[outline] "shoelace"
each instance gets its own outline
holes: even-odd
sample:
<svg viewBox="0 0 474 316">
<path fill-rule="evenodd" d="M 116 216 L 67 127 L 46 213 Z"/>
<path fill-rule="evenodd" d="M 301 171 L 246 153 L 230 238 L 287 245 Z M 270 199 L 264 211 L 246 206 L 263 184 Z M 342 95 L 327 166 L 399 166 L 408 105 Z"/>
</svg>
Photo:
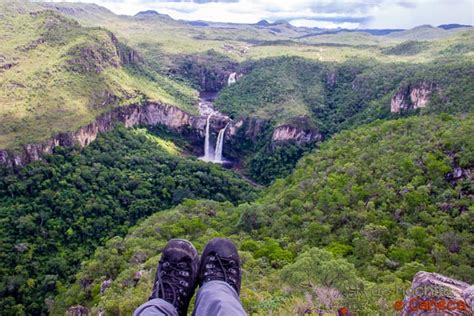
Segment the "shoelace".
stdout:
<svg viewBox="0 0 474 316">
<path fill-rule="evenodd" d="M 210 274 L 215 274 L 222 273 L 224 278 L 224 282 L 231 282 L 236 288 L 237 284 L 237 280 L 231 276 L 237 273 L 237 269 L 234 268 L 237 262 L 233 259 L 228 257 L 222 257 L 217 254 L 209 257 L 209 261 L 217 261 L 219 267 L 209 262 L 206 267 L 208 268 Z"/>
<path fill-rule="evenodd" d="M 183 291 L 183 287 L 187 287 L 189 286 L 188 282 L 184 281 L 183 278 L 189 276 L 190 274 L 189 270 L 186 263 L 162 262 L 162 271 L 158 274 L 156 283 L 157 287 L 157 294 L 161 293 L 161 297 L 167 299 L 173 306 L 177 303 L 182 303 L 176 289 L 177 287 L 178 292 L 185 295 L 185 291 Z M 170 292 L 165 290 L 165 284 L 172 291 Z M 168 294 L 172 294 L 172 297 L 166 296 Z"/>
</svg>

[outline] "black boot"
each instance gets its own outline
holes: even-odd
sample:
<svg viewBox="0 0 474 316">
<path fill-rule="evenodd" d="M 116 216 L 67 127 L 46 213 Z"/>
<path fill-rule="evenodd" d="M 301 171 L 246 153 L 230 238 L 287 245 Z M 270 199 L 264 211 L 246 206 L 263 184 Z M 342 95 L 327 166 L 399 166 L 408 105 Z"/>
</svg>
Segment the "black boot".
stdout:
<svg viewBox="0 0 474 316">
<path fill-rule="evenodd" d="M 199 264 L 199 259 L 197 251 L 193 245 L 189 241 L 177 239 L 173 239 L 168 242 L 162 253 L 158 266 L 153 289 L 150 299 L 157 298 L 161 298 L 175 306 L 179 315 L 186 315 L 189 303 L 194 293 L 197 283 Z"/>
<path fill-rule="evenodd" d="M 223 281 L 229 284 L 240 294 L 241 280 L 241 274 L 240 259 L 236 248 L 232 241 L 222 238 L 215 238 L 207 244 L 201 257 L 201 263 L 199 275 L 200 286 L 207 282 L 215 280 Z"/>
</svg>

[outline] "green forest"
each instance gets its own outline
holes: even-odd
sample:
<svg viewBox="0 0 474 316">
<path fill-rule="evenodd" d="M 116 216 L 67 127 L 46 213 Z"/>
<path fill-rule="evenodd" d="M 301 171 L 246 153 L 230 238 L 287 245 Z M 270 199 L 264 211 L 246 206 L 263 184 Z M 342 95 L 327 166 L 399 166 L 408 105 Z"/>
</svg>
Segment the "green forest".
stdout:
<svg viewBox="0 0 474 316">
<path fill-rule="evenodd" d="M 216 101 L 216 108 L 235 119 L 250 117 L 269 120 L 270 126 L 259 138 L 259 142 L 252 144 L 242 141 L 240 137 L 230 145 L 236 157 L 245 157 L 247 174 L 258 183 L 267 185 L 276 179 L 287 176 L 304 153 L 319 144 L 284 144 L 280 146 L 271 142 L 271 127 L 287 124 L 319 133 L 323 140 L 343 130 L 349 129 L 378 120 L 385 120 L 414 115 L 422 115 L 434 113 L 467 113 L 473 111 L 474 89 L 473 63 L 448 57 L 424 64 L 411 64 L 397 63 L 385 64 L 363 59 L 354 59 L 340 64 L 316 62 L 300 57 L 285 56 L 243 63 L 240 67 L 244 77 L 235 84 L 223 89 Z M 429 107 L 416 109 L 405 109 L 400 113 L 390 113 L 391 97 L 400 90 L 420 83 L 425 83 L 433 87 Z"/>
<path fill-rule="evenodd" d="M 148 297 L 161 248 L 172 238 L 187 238 L 201 251 L 207 241 L 216 236 L 227 236 L 237 243 L 243 260 L 242 300 L 247 311 L 259 315 L 287 315 L 310 303 L 328 310 L 338 306 L 346 306 L 362 315 L 382 314 L 391 309 L 394 302 L 402 298 L 414 274 L 420 270 L 437 272 L 468 282 L 474 282 L 473 253 L 474 237 L 471 223 L 474 218 L 472 199 L 474 188 L 471 176 L 452 177 L 453 169 L 471 170 L 474 163 L 474 116 L 439 115 L 409 118 L 375 123 L 338 134 L 302 159 L 289 177 L 278 180 L 261 194 L 257 201 L 243 203 L 236 207 L 231 203 L 189 199 L 176 208 L 156 213 L 132 229 L 125 238 L 118 236 L 99 248 L 76 275 L 78 281 L 71 287 L 62 287 L 52 313 L 61 315 L 68 306 L 79 304 L 110 313 L 129 314 Z M 318 294 L 326 288 L 334 288 L 343 295 L 326 307 Z M 114 281 L 104 293 L 100 291 L 101 283 L 109 279 Z M 137 281 L 137 271 L 141 276 Z"/>
<path fill-rule="evenodd" d="M 0 233 L 1 309 L 7 315 L 38 314 L 46 310 L 45 299 L 53 300 L 58 287 L 66 285 L 73 280 L 81 261 L 89 257 L 97 246 L 114 236 L 123 236 L 141 219 L 161 210 L 178 204 L 186 199 L 213 199 L 217 201 L 229 201 L 234 204 L 254 200 L 257 191 L 234 173 L 187 156 L 185 151 L 177 146 L 171 140 L 157 136 L 145 130 L 130 130 L 120 127 L 111 132 L 103 135 L 83 151 L 78 148 L 57 148 L 55 154 L 48 157 L 44 161 L 32 163 L 17 174 L 5 168 L 1 169 L 0 180 Z"/>
<path fill-rule="evenodd" d="M 200 252 L 212 237 L 228 237 L 236 244 L 243 263 L 241 300 L 248 315 L 314 315 L 319 309 L 327 316 L 343 306 L 361 316 L 393 314 L 394 302 L 403 298 L 417 272 L 426 271 L 474 284 L 474 28 L 464 25 L 433 26 L 424 25 L 404 30 L 351 30 L 298 27 L 285 21 L 264 21 L 254 24 L 179 20 L 152 10 L 134 16 L 117 14 L 96 4 L 12 0 L 0 2 L 0 316 L 68 315 L 72 306 L 86 309 L 93 315 L 129 315 L 149 298 L 161 253 L 170 238 L 188 238 Z M 216 144 L 222 139 L 224 161 L 200 161 L 206 143 Z M 177 5 L 200 6 L 204 0 Z M 214 117 L 201 108 L 206 102 Z M 224 3 L 240 1 L 213 1 L 212 6 Z"/>
</svg>

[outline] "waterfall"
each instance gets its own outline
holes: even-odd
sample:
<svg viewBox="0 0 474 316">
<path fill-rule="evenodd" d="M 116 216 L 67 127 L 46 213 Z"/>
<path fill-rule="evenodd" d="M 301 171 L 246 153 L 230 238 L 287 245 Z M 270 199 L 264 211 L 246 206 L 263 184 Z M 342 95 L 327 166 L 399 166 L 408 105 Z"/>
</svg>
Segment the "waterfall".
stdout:
<svg viewBox="0 0 474 316">
<path fill-rule="evenodd" d="M 236 81 L 237 73 L 233 72 L 235 73 L 231 73 L 229 76 L 228 81 L 228 86 L 230 86 L 232 84 L 236 83 Z"/>
<path fill-rule="evenodd" d="M 223 144 L 225 136 L 225 132 L 229 124 L 228 122 L 225 127 L 219 131 L 219 132 L 216 144 L 216 149 L 215 153 L 214 162 L 220 163 L 221 161 L 222 163 L 222 158 Z"/>
<path fill-rule="evenodd" d="M 205 141 L 204 153 L 205 153 L 203 158 L 207 161 L 212 161 L 214 157 L 212 156 L 211 151 L 212 151 L 210 143 L 210 120 L 212 116 L 212 114 L 210 114 L 207 118 L 206 130 Z"/>
<path fill-rule="evenodd" d="M 225 124 L 227 125 L 219 131 L 216 143 L 215 151 L 211 144 L 210 136 L 210 132 L 211 118 L 214 114 L 210 114 L 207 118 L 205 134 L 204 152 L 204 156 L 200 158 L 201 160 L 216 163 L 222 163 L 224 162 L 222 158 L 223 147 L 225 135 L 226 130 L 230 123 Z"/>
</svg>

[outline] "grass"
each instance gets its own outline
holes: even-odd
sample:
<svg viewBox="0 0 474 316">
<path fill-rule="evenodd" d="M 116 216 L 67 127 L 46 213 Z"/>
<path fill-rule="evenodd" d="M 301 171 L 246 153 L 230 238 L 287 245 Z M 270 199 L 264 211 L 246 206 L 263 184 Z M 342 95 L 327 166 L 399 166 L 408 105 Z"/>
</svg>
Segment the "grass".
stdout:
<svg viewBox="0 0 474 316">
<path fill-rule="evenodd" d="M 0 75 L 0 148 L 14 149 L 23 144 L 42 142 L 58 132 L 74 131 L 91 122 L 99 115 L 114 107 L 121 106 L 147 99 L 173 104 L 195 114 L 197 112 L 193 105 L 197 97 L 197 92 L 191 88 L 178 83 L 142 65 L 121 65 L 117 50 L 109 32 L 98 28 L 85 28 L 73 21 L 52 12 L 45 12 L 35 15 L 14 13 L 0 20 L 0 39 L 2 43 L 0 50 L 0 66 L 10 64 L 12 68 L 1 70 Z"/>
<path fill-rule="evenodd" d="M 472 41 L 474 30 L 462 29 L 445 30 L 424 26 L 383 36 L 376 36 L 362 32 L 341 32 L 334 34 L 320 34 L 310 29 L 297 29 L 285 24 L 274 25 L 264 28 L 251 25 L 243 25 L 219 23 L 211 23 L 206 27 L 193 27 L 187 23 L 160 16 L 141 18 L 122 16 L 117 16 L 110 12 L 97 14 L 97 8 L 79 4 L 54 4 L 57 9 L 71 8 L 83 8 L 92 13 L 88 14 L 68 13 L 86 26 L 101 26 L 114 32 L 123 41 L 142 52 L 150 62 L 158 63 L 163 69 L 172 68 L 175 61 L 181 55 L 198 54 L 212 49 L 237 61 L 289 55 L 298 56 L 320 61 L 341 62 L 354 58 L 369 58 L 384 62 L 427 62 L 439 57 L 440 52 L 453 45 L 465 43 L 466 36 Z M 384 54 L 383 50 L 412 39 L 433 41 L 434 44 L 411 56 L 396 56 Z M 472 59 L 472 54 L 465 51 L 465 54 Z"/>
<path fill-rule="evenodd" d="M 190 81 L 178 75 L 181 81 L 174 80 L 168 75 L 188 56 L 213 51 L 235 62 L 243 62 L 281 56 L 298 56 L 327 63 L 341 63 L 354 59 L 368 59 L 386 63 L 427 63 L 442 57 L 454 57 L 474 61 L 474 30 L 441 31 L 435 28 L 423 27 L 390 36 L 374 36 L 367 33 L 345 32 L 334 34 L 315 35 L 313 30 L 298 29 L 282 24 L 264 28 L 251 25 L 212 23 L 207 27 L 193 27 L 187 23 L 160 16 L 144 18 L 118 16 L 100 6 L 84 4 L 41 4 L 17 0 L 12 2 L 0 4 L 0 42 L 0 148 L 16 148 L 22 144 L 42 142 L 58 132 L 73 131 L 91 122 L 99 115 L 113 108 L 149 99 L 173 104 L 191 113 L 196 113 L 197 92 L 187 84 L 181 83 Z M 120 42 L 139 52 L 145 61 L 144 65 L 121 65 L 109 31 L 115 32 Z M 287 98 L 286 107 L 297 115 L 306 114 L 298 95 Z M 431 44 L 418 46 L 407 53 L 403 43 L 416 35 L 429 39 Z M 275 103 L 270 115 L 278 120 L 285 120 L 278 111 L 279 104 Z M 55 10 L 69 9 L 63 13 L 37 13 L 45 7 Z M 261 116 L 268 115 L 267 108 L 264 113 L 256 111 Z M 389 54 L 394 51 L 402 54 Z"/>
<path fill-rule="evenodd" d="M 137 128 L 132 131 L 135 135 L 140 135 L 146 137 L 146 139 L 156 144 L 157 145 L 167 153 L 173 155 L 178 156 L 182 154 L 182 151 L 173 141 L 165 139 L 151 133 L 145 128 Z"/>
</svg>

